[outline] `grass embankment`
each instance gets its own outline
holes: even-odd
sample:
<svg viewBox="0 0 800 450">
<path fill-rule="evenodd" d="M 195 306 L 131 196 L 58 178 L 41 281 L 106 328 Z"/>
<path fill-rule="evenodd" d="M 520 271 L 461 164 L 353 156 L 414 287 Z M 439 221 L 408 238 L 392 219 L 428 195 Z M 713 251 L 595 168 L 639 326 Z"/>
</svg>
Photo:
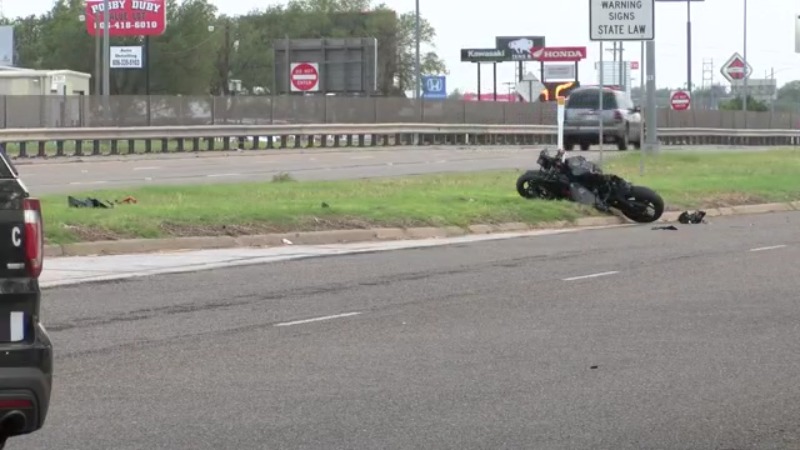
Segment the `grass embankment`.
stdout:
<svg viewBox="0 0 800 450">
<path fill-rule="evenodd" d="M 323 182 L 299 182 L 283 179 L 263 183 L 227 184 L 172 187 L 145 187 L 126 190 L 89 192 L 74 196 L 116 200 L 131 195 L 139 201 L 134 205 L 120 205 L 112 209 L 68 209 L 65 195 L 44 197 L 46 236 L 50 243 L 142 237 L 186 236 L 231 234 L 235 235 L 287 231 L 362 228 L 377 226 L 439 226 L 518 222 L 537 223 L 573 219 L 598 212 L 571 203 L 523 200 L 516 192 L 515 183 L 519 170 Z M 669 209 L 704 208 L 800 199 L 800 150 L 781 150 L 755 153 L 666 153 L 646 160 L 645 176 L 639 177 L 639 153 L 632 153 L 606 160 L 605 170 L 657 190 L 667 201 Z"/>
</svg>

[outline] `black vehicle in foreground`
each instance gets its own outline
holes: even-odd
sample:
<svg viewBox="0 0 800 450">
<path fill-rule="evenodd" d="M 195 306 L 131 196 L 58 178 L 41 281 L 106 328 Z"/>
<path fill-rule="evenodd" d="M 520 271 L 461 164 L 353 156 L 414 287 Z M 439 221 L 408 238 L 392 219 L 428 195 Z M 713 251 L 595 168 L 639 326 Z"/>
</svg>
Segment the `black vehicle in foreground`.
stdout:
<svg viewBox="0 0 800 450">
<path fill-rule="evenodd" d="M 664 202 L 660 195 L 647 187 L 634 185 L 615 175 L 603 173 L 599 167 L 582 156 L 565 157 L 564 151 L 559 151 L 552 157 L 546 149 L 541 151 L 537 161 L 541 169 L 527 171 L 518 178 L 516 186 L 520 196 L 530 199 L 561 200 L 568 200 L 592 206 L 607 213 L 612 208 L 618 209 L 623 215 L 635 222 L 644 223 L 654 222 L 660 218 L 664 210 Z"/>
<path fill-rule="evenodd" d="M 31 433 L 40 429 L 43 425 L 48 411 L 52 386 L 53 354 L 51 341 L 40 320 L 41 291 L 39 281 L 43 266 L 44 242 L 42 213 L 39 200 L 31 197 L 5 152 L 0 152 L 0 257 L 0 354 L 0 448 L 4 447 L 8 438 Z"/>
</svg>

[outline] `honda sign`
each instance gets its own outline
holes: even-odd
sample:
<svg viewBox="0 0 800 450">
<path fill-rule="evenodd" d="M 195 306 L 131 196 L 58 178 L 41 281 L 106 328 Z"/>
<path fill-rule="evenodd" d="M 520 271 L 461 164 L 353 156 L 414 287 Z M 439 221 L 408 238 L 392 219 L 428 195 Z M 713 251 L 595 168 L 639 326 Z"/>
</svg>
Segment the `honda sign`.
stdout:
<svg viewBox="0 0 800 450">
<path fill-rule="evenodd" d="M 576 62 L 587 58 L 587 51 L 586 47 L 540 47 L 533 49 L 532 54 L 534 60 L 542 62 Z"/>
</svg>

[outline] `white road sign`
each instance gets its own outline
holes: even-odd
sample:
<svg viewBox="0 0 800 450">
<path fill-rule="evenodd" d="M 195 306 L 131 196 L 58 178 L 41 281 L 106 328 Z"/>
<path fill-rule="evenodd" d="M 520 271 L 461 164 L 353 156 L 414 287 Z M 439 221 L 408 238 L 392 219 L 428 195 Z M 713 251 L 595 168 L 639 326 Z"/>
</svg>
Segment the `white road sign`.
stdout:
<svg viewBox="0 0 800 450">
<path fill-rule="evenodd" d="M 590 8 L 590 41 L 642 41 L 654 39 L 655 0 L 589 0 Z"/>
<path fill-rule="evenodd" d="M 575 64 L 559 64 L 547 65 L 544 65 L 544 78 L 546 81 L 557 80 L 574 80 L 576 77 L 576 69 Z"/>
<path fill-rule="evenodd" d="M 140 69 L 143 67 L 142 52 L 142 46 L 115 46 L 110 48 L 110 52 L 111 56 L 110 61 L 110 68 L 115 69 Z"/>
</svg>

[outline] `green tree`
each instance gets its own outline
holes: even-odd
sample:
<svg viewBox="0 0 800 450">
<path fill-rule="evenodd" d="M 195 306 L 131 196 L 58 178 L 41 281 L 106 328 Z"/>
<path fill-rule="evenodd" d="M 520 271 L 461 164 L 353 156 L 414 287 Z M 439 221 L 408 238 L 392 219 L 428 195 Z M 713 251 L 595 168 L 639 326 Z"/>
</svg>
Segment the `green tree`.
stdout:
<svg viewBox="0 0 800 450">
<path fill-rule="evenodd" d="M 742 96 L 736 96 L 736 97 L 720 103 L 719 108 L 721 110 L 726 110 L 741 111 L 743 108 Z M 761 112 L 768 111 L 769 107 L 763 102 L 759 101 L 748 95 L 747 100 L 748 111 L 755 112 Z"/>
<path fill-rule="evenodd" d="M 416 14 L 410 12 L 400 15 L 399 20 L 397 42 L 397 87 L 401 92 L 414 89 L 416 57 Z M 421 73 L 429 75 L 448 74 L 444 61 L 439 57 L 435 51 L 429 51 L 425 52 L 421 49 L 420 61 Z M 431 24 L 425 18 L 420 18 L 420 43 L 433 48 L 436 33 Z"/>
<path fill-rule="evenodd" d="M 800 110 L 800 80 L 795 80 L 787 83 L 778 89 L 775 104 L 775 109 L 778 111 L 796 111 Z"/>
</svg>

